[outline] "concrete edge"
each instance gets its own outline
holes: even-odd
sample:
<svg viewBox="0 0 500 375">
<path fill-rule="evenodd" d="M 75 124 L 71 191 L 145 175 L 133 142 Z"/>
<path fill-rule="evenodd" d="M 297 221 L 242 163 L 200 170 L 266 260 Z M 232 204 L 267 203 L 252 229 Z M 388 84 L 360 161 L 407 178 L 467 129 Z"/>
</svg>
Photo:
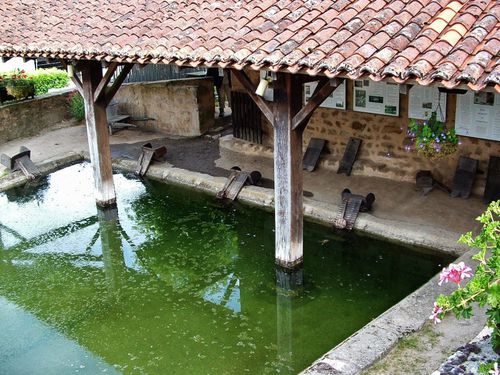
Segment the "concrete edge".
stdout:
<svg viewBox="0 0 500 375">
<path fill-rule="evenodd" d="M 348 375 L 355 375 L 367 369 L 391 350 L 404 335 L 421 330 L 432 310 L 433 303 L 440 294 L 449 294 L 454 290 L 452 285 L 446 284 L 438 289 L 439 273 L 422 286 L 349 337 L 324 355 L 301 373 L 301 375 L 325 375 L 329 374 Z M 463 261 L 471 265 L 472 256 L 476 253 L 476 249 L 471 249 L 457 260 L 457 262 Z"/>
<path fill-rule="evenodd" d="M 42 175 L 46 175 L 75 163 L 80 162 L 84 160 L 84 156 L 82 154 L 74 152 L 68 152 L 68 153 L 46 160 L 41 163 L 37 163 L 37 167 L 38 167 Z M 0 192 L 23 185 L 30 181 L 19 171 L 16 172 L 0 177 Z"/>
<path fill-rule="evenodd" d="M 468 250 L 466 246 L 457 244 L 459 234 L 436 228 L 430 225 L 418 225 L 382 219 L 368 213 L 360 213 L 355 225 L 356 232 L 406 245 L 419 247 L 448 254 L 454 256 L 460 256 Z M 147 175 L 150 178 L 190 187 L 211 194 L 217 193 L 224 185 L 226 179 L 222 177 L 216 177 L 201 173 L 177 168 L 167 163 L 150 165 Z M 308 220 L 321 224 L 331 226 L 334 220 L 337 209 L 335 205 L 304 197 L 304 217 Z M 274 190 L 255 186 L 245 186 L 238 197 L 238 201 L 249 205 L 258 206 L 270 211 L 274 210 Z M 39 168 L 44 175 L 70 164 L 89 158 L 87 153 L 71 152 L 45 161 L 39 164 Z M 0 178 L 0 192 L 21 185 L 29 181 L 19 172 L 14 173 Z M 112 165 L 116 168 L 131 171 L 135 171 L 136 161 L 123 159 L 114 159 Z"/>
</svg>

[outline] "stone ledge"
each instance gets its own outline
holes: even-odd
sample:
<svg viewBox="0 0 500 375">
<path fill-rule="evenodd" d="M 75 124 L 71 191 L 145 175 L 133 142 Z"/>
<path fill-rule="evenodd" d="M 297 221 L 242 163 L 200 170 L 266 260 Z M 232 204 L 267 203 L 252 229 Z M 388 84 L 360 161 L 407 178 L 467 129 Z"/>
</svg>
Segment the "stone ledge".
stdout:
<svg viewBox="0 0 500 375">
<path fill-rule="evenodd" d="M 352 335 L 323 356 L 300 374 L 303 375 L 326 375 L 330 374 L 347 375 L 355 375 L 366 369 L 389 352 L 404 335 L 422 329 L 432 308 L 433 303 L 441 293 L 451 293 L 454 286 L 447 284 L 438 289 L 439 275 L 435 275 L 428 282 Z M 475 249 L 469 251 L 458 259 L 457 262 L 463 261 L 470 265 Z"/>
<path fill-rule="evenodd" d="M 37 165 L 43 176 L 55 171 L 76 163 L 80 162 L 84 160 L 84 156 L 82 154 L 73 152 L 68 153 L 51 159 L 46 160 L 41 163 L 37 163 Z M 0 192 L 16 187 L 23 185 L 30 181 L 19 171 L 15 172 L 7 175 L 0 178 Z"/>
</svg>

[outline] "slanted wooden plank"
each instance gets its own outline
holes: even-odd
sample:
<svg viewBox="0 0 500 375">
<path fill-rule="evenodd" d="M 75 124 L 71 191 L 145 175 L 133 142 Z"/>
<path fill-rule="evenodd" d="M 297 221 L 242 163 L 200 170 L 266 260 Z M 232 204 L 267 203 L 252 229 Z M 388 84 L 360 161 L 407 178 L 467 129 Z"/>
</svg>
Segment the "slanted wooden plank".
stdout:
<svg viewBox="0 0 500 375">
<path fill-rule="evenodd" d="M 500 157 L 496 156 L 491 156 L 489 162 L 486 182 L 483 199 L 484 203 L 488 204 L 493 201 L 500 199 Z"/>
<path fill-rule="evenodd" d="M 274 170 L 275 192 L 275 255 L 277 264 L 287 268 L 293 268 L 301 264 L 303 260 L 303 200 L 302 196 L 303 190 L 302 163 L 302 130 L 292 130 L 292 119 L 300 109 L 302 99 L 300 82 L 289 73 L 278 73 L 274 91 L 275 106 L 276 112 L 274 126 Z"/>
<path fill-rule="evenodd" d="M 124 64 L 123 68 L 111 86 L 106 89 L 105 98 L 105 104 L 108 105 L 111 101 L 132 68 L 133 68 L 134 64 Z"/>
<path fill-rule="evenodd" d="M 232 69 L 233 74 L 243 86 L 248 94 L 259 108 L 270 123 L 274 126 L 274 115 L 272 110 L 263 98 L 255 94 L 256 87 L 252 83 L 249 78 L 244 71 L 240 71 L 235 69 Z"/>
<path fill-rule="evenodd" d="M 96 89 L 94 93 L 94 102 L 96 102 L 101 99 L 105 95 L 105 91 L 116 70 L 118 66 L 118 64 L 114 62 L 108 66 L 108 67 L 105 74 L 104 75 Z"/>
<path fill-rule="evenodd" d="M 102 68 L 100 62 L 89 61 L 81 64 L 83 87 L 83 94 L 86 117 L 87 134 L 89 145 L 90 159 L 93 166 L 94 178 L 96 201 L 99 206 L 107 206 L 115 204 L 116 200 L 113 178 L 112 165 L 106 111 L 107 104 L 103 98 L 94 103 L 94 93 L 102 78 Z"/>
<path fill-rule="evenodd" d="M 320 155 L 324 147 L 326 141 L 323 139 L 315 138 L 311 138 L 307 149 L 304 155 L 303 160 L 303 169 L 304 169 L 310 172 L 314 171 L 316 167 L 319 160 Z"/>
<path fill-rule="evenodd" d="M 305 128 L 305 126 L 312 115 L 315 109 L 319 107 L 323 102 L 335 89 L 339 83 L 336 79 L 332 80 L 326 78 L 322 78 L 317 86 L 315 91 L 307 103 L 294 117 L 292 121 L 292 129 L 294 130 L 301 127 Z"/>
<path fill-rule="evenodd" d="M 348 177 L 351 174 L 352 168 L 355 161 L 357 157 L 362 140 L 358 138 L 350 138 L 347 145 L 342 159 L 339 164 L 339 167 L 337 171 L 337 174 L 345 173 Z"/>
</svg>

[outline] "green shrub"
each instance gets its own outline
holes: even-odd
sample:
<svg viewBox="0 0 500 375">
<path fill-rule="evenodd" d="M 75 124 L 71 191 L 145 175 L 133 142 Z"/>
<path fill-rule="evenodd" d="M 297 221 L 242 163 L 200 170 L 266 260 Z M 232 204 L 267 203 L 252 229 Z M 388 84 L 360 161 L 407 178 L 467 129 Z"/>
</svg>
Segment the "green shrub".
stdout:
<svg viewBox="0 0 500 375">
<path fill-rule="evenodd" d="M 63 88 L 67 86 L 69 81 L 66 71 L 53 68 L 51 69 L 42 69 L 28 74 L 28 79 L 34 83 L 35 87 L 35 95 L 42 95 L 48 93 L 49 89 L 54 88 Z"/>
<path fill-rule="evenodd" d="M 83 120 L 85 117 L 85 113 L 84 102 L 83 97 L 77 92 L 73 92 L 75 93 L 70 94 L 69 98 L 68 98 L 70 110 L 72 116 L 79 121 Z"/>
</svg>

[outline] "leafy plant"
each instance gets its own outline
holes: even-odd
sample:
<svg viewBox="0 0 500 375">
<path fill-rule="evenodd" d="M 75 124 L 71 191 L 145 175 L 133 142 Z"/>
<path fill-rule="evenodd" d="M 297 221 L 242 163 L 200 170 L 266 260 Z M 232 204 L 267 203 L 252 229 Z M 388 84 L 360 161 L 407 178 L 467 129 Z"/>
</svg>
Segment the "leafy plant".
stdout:
<svg viewBox="0 0 500 375">
<path fill-rule="evenodd" d="M 424 121 L 412 119 L 410 119 L 408 130 L 408 134 L 418 153 L 428 158 L 440 158 L 455 153 L 457 150 L 459 141 L 454 129 L 447 129 L 445 124 L 437 119 L 437 111 L 433 111 L 429 119 Z"/>
<path fill-rule="evenodd" d="M 52 68 L 54 69 L 36 70 L 38 71 L 28 73 L 23 70 L 18 70 L 11 72 L 0 74 L 0 95 L 3 94 L 0 98 L 2 102 L 7 100 L 18 99 L 23 99 L 29 96 L 42 95 L 48 93 L 49 89 L 54 88 L 65 88 L 68 84 L 69 80 L 65 71 Z"/>
<path fill-rule="evenodd" d="M 19 69 L 7 75 L 3 75 L 2 79 L 5 83 L 5 87 L 8 95 L 9 95 L 16 99 L 25 99 L 29 97 L 34 97 L 35 93 L 34 85 L 33 84 L 24 70 L 19 70 Z"/>
<path fill-rule="evenodd" d="M 35 95 L 42 95 L 48 93 L 49 89 L 56 88 L 63 88 L 68 85 L 69 79 L 66 71 L 54 68 L 50 69 L 41 69 L 29 74 L 28 79 L 34 83 L 35 89 Z"/>
<path fill-rule="evenodd" d="M 440 276 L 440 285 L 444 282 L 452 282 L 458 285 L 458 289 L 449 295 L 440 295 L 434 305 L 434 309 L 430 318 L 436 323 L 440 322 L 447 312 L 453 312 L 457 318 L 470 318 L 472 314 L 472 303 L 477 303 L 482 307 L 487 306 L 488 325 L 493 329 L 492 340 L 494 350 L 500 349 L 500 220 L 500 201 L 491 202 L 486 212 L 476 219 L 483 224 L 480 234 L 473 238 L 472 231 L 460 237 L 459 242 L 480 250 L 472 258 L 480 263 L 472 276 L 472 270 L 462 262 L 458 264 L 451 264 L 443 270 Z M 472 277 L 465 287 L 460 287 L 461 281 L 468 277 Z"/>
<path fill-rule="evenodd" d="M 85 117 L 85 110 L 83 97 L 77 92 L 74 92 L 69 95 L 68 100 L 71 115 L 76 119 L 79 121 L 83 120 Z"/>
</svg>

